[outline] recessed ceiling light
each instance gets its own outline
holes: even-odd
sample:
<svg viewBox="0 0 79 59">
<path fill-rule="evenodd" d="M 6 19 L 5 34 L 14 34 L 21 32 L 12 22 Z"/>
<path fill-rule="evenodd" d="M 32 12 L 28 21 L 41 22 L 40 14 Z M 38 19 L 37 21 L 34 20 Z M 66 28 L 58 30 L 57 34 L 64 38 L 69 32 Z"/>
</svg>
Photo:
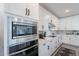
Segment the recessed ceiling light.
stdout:
<svg viewBox="0 0 79 59">
<path fill-rule="evenodd" d="M 65 13 L 69 13 L 71 11 L 69 10 L 65 10 Z"/>
</svg>

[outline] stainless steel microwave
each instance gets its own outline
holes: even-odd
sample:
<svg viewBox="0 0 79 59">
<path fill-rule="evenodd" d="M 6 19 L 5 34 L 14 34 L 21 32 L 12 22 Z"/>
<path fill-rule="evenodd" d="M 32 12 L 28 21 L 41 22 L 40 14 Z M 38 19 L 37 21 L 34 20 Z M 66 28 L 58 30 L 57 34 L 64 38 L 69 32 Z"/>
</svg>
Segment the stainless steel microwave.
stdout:
<svg viewBox="0 0 79 59">
<path fill-rule="evenodd" d="M 12 22 L 12 38 L 15 37 L 19 36 L 32 35 L 37 34 L 37 24 L 33 22 L 34 23 L 30 23 L 26 22 L 28 23 L 20 22 Z"/>
</svg>

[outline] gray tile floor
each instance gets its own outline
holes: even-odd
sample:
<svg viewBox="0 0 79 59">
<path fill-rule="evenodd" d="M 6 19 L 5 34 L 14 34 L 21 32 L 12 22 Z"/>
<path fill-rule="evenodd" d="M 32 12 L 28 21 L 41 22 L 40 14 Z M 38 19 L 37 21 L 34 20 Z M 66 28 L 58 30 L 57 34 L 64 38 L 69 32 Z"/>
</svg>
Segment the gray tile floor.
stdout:
<svg viewBox="0 0 79 59">
<path fill-rule="evenodd" d="M 76 56 L 76 51 L 68 48 L 62 47 L 58 50 L 58 51 L 55 56 Z"/>
<path fill-rule="evenodd" d="M 63 44 L 62 47 L 64 47 L 70 49 L 75 50 L 76 54 L 76 56 L 79 56 L 79 47 L 72 45 Z"/>
<path fill-rule="evenodd" d="M 79 47 L 77 47 L 73 45 L 66 44 L 62 44 L 60 48 L 58 49 L 54 55 L 55 56 L 79 56 Z"/>
</svg>

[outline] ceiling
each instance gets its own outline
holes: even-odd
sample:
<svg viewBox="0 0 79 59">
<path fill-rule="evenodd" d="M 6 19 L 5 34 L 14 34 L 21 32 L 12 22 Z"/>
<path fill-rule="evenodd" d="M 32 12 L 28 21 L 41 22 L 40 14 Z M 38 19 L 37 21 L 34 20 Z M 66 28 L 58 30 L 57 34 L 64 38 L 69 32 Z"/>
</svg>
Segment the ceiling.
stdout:
<svg viewBox="0 0 79 59">
<path fill-rule="evenodd" d="M 42 6 L 49 11 L 55 15 L 60 18 L 72 16 L 74 15 L 78 15 L 79 13 L 79 3 L 40 3 L 41 7 Z M 68 10 L 69 12 L 67 14 L 65 10 Z"/>
</svg>

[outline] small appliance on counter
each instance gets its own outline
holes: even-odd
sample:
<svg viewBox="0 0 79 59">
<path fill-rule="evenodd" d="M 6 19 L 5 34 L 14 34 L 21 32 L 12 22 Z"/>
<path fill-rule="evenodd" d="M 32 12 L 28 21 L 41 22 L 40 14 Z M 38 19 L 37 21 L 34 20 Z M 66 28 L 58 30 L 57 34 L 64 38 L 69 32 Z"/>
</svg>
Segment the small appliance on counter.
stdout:
<svg viewBox="0 0 79 59">
<path fill-rule="evenodd" d="M 79 33 L 76 34 L 79 35 Z"/>
<path fill-rule="evenodd" d="M 46 32 L 44 31 L 39 31 L 39 39 L 44 39 L 46 36 Z"/>
</svg>

